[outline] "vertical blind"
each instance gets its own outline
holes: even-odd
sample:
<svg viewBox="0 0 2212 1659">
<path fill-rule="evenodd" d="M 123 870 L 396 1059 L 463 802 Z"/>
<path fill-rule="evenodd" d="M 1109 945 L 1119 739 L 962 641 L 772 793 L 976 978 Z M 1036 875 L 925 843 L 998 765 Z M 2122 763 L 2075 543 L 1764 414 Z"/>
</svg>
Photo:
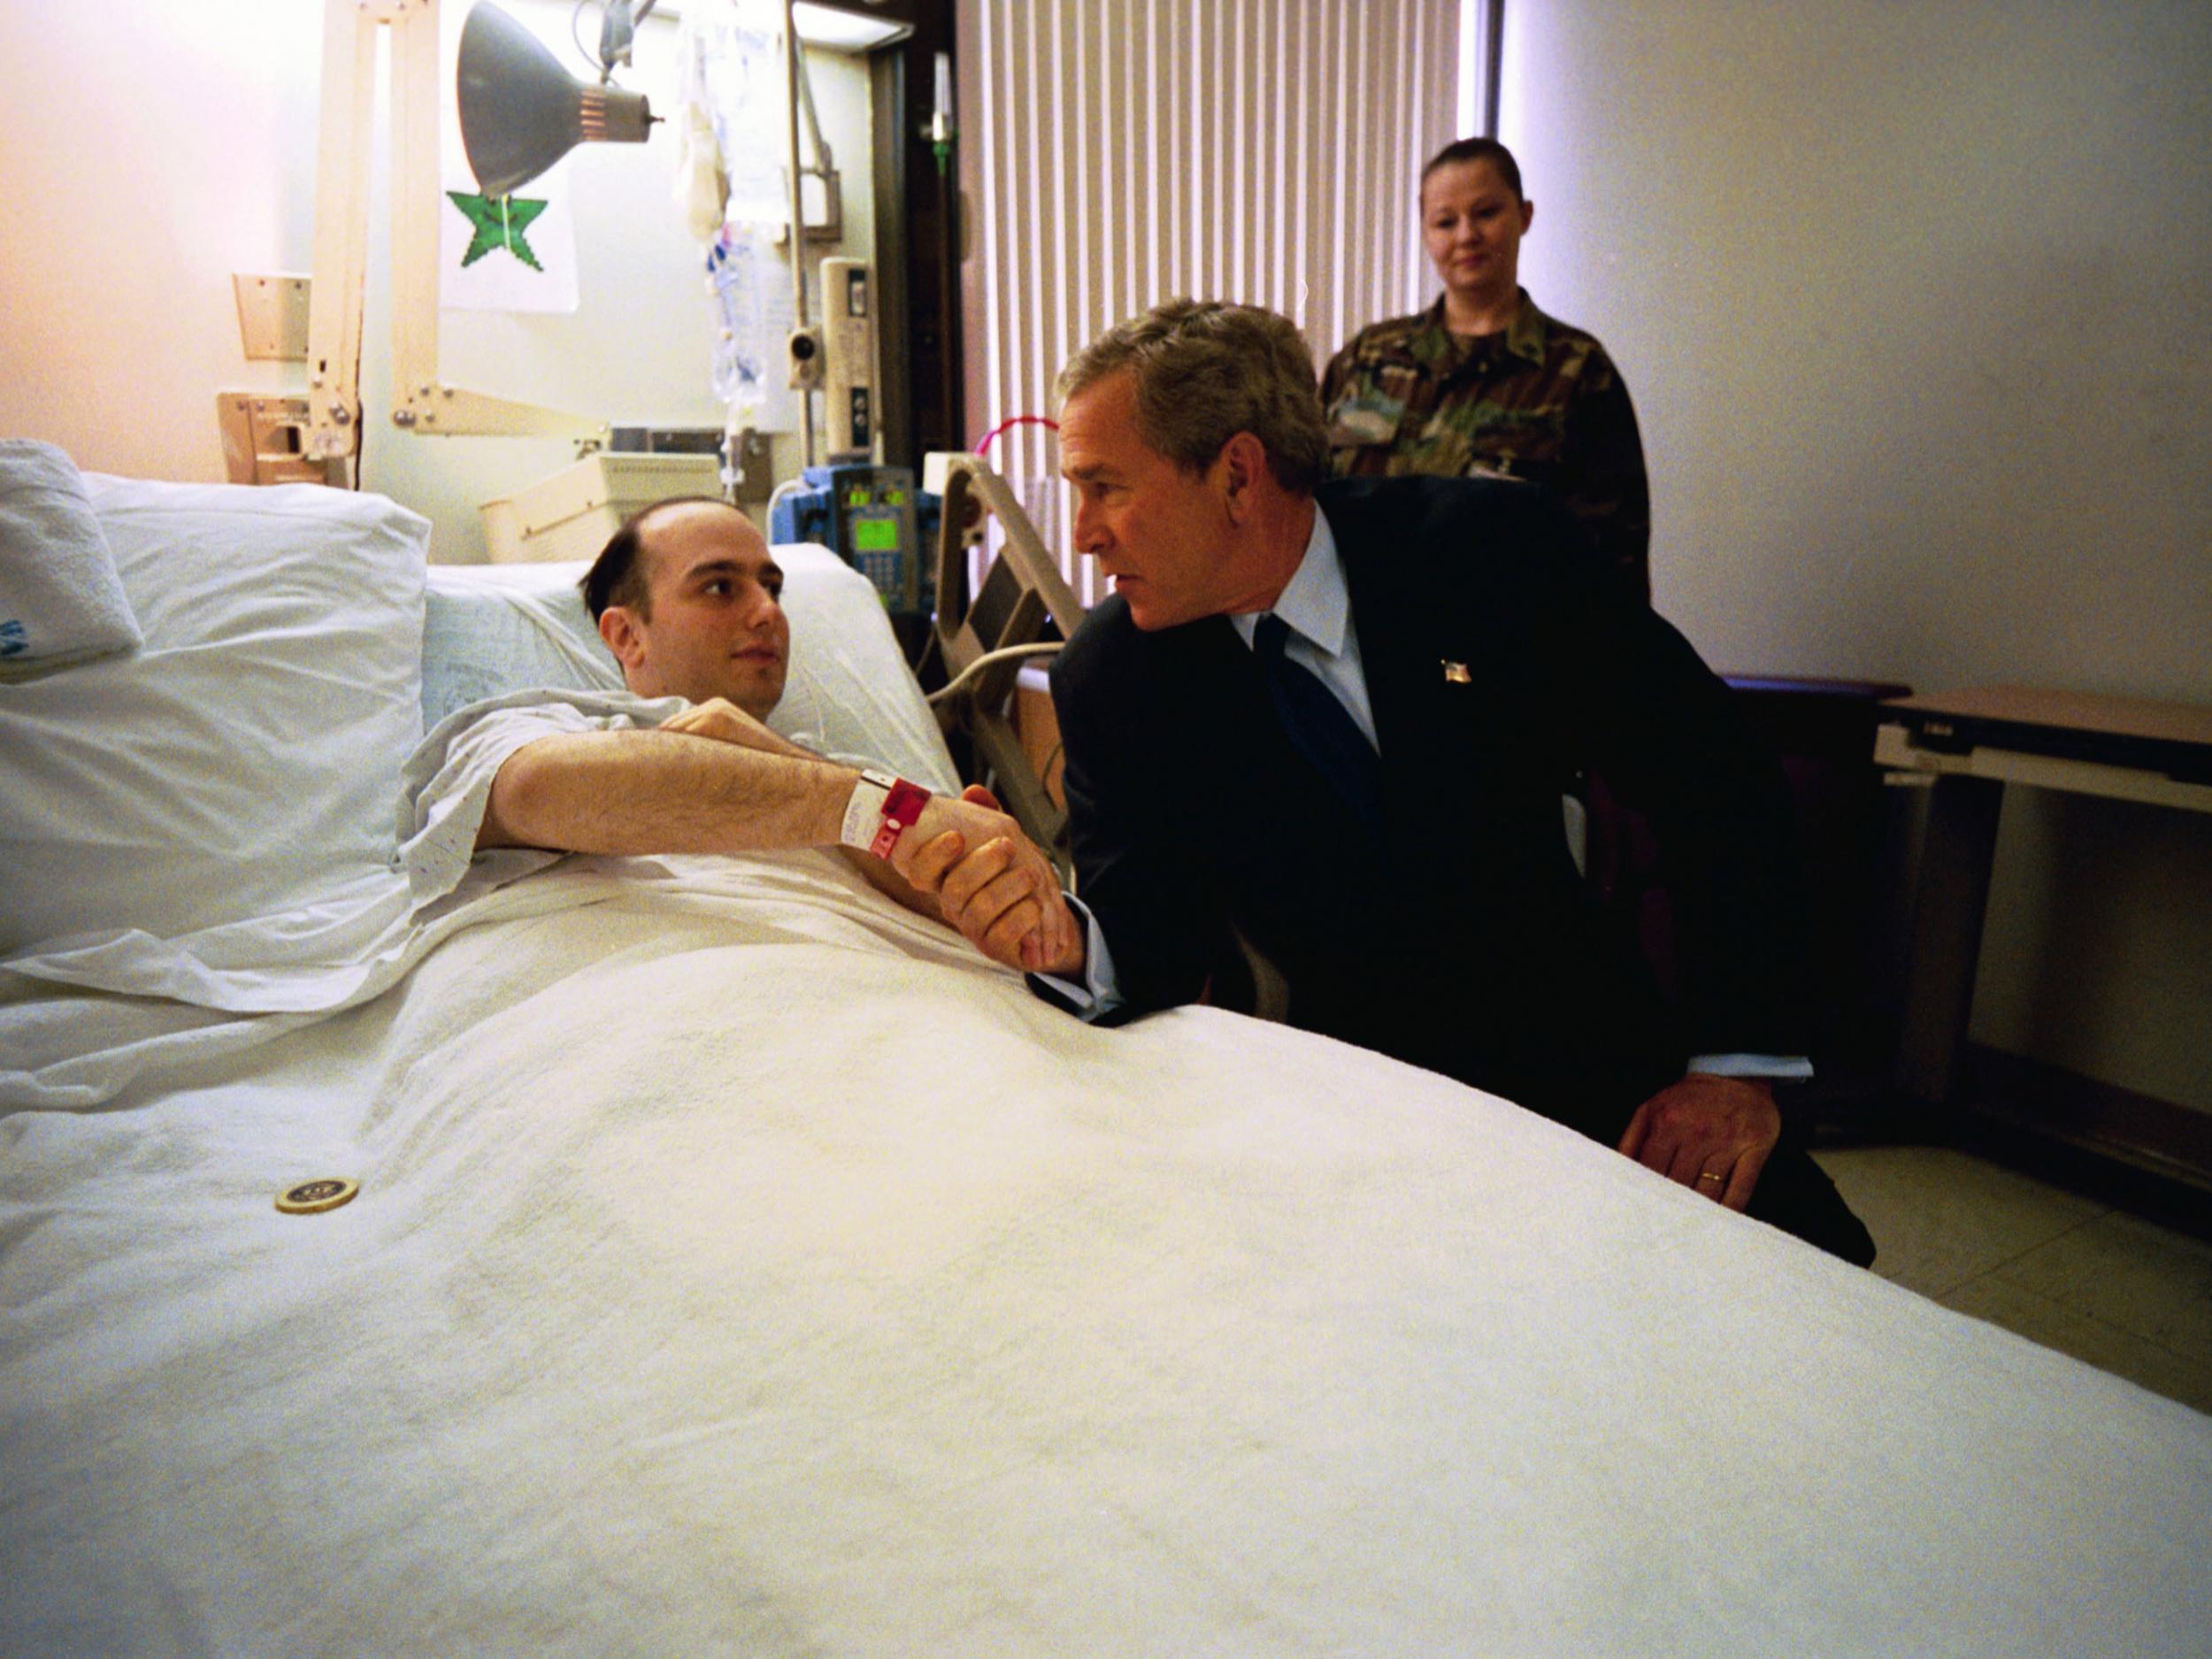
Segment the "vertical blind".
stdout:
<svg viewBox="0 0 2212 1659">
<path fill-rule="evenodd" d="M 1020 417 L 1050 415 L 1052 382 L 1067 357 L 1109 326 L 1172 296 L 1233 300 L 1268 306 L 1297 322 L 1321 362 L 1364 324 L 1417 309 L 1434 290 L 1416 223 L 1419 166 L 1452 136 L 1460 89 L 1460 0 L 962 0 L 959 7 L 961 178 L 968 221 L 963 268 L 966 410 L 977 439 Z M 1096 599 L 1094 574 L 1066 546 L 1067 510 L 1049 431 L 1024 422 L 992 439 L 987 456 L 1025 502 L 1086 603 Z"/>
</svg>

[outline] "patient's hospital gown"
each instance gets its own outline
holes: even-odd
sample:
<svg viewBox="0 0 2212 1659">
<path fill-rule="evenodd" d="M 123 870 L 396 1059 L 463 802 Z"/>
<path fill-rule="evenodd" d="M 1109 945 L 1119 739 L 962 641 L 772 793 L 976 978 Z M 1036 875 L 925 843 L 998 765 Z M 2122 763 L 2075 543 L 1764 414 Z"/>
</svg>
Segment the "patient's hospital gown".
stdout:
<svg viewBox="0 0 2212 1659">
<path fill-rule="evenodd" d="M 652 728 L 689 706 L 682 697 L 649 699 L 626 693 L 528 691 L 474 703 L 451 714 L 430 733 L 410 758 L 402 777 L 399 832 L 402 864 L 416 904 L 476 896 L 547 865 L 562 855 L 540 849 L 500 848 L 478 854 L 475 846 L 495 779 L 508 757 L 533 741 L 563 733 Z"/>
</svg>

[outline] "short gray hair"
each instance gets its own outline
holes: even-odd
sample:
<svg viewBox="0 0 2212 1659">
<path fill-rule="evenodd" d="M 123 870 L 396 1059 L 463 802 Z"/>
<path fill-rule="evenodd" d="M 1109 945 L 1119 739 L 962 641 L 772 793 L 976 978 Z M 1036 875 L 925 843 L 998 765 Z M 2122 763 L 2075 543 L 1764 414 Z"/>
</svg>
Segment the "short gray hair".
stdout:
<svg viewBox="0 0 2212 1659">
<path fill-rule="evenodd" d="M 1271 311 L 1243 304 L 1175 298 L 1116 326 L 1075 356 L 1060 373 L 1056 391 L 1061 403 L 1126 367 L 1133 375 L 1138 437 L 1187 472 L 1203 472 L 1238 432 L 1250 432 L 1259 440 L 1277 483 L 1294 493 L 1310 493 L 1325 472 L 1326 434 L 1310 349 L 1294 323 Z"/>
</svg>

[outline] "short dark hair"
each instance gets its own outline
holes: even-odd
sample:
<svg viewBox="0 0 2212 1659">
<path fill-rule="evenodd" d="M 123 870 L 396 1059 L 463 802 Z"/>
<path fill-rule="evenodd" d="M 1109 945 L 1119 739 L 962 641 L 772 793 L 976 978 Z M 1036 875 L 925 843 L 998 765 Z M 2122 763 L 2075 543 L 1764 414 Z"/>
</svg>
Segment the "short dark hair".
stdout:
<svg viewBox="0 0 2212 1659">
<path fill-rule="evenodd" d="M 1429 176 L 1442 166 L 1475 163 L 1488 163 L 1495 168 L 1517 201 L 1525 200 L 1520 170 L 1510 150 L 1497 139 L 1485 136 L 1458 140 L 1444 147 L 1424 165 L 1419 182 L 1424 187 Z"/>
<path fill-rule="evenodd" d="M 718 496 L 681 495 L 657 500 L 630 516 L 614 534 L 578 585 L 595 625 L 607 607 L 618 604 L 636 611 L 642 619 L 650 620 L 650 596 L 648 578 L 640 562 L 647 521 L 664 511 L 687 504 L 702 503 L 734 508 Z"/>
<path fill-rule="evenodd" d="M 1175 299 L 1114 326 L 1076 355 L 1061 373 L 1056 390 L 1061 402 L 1126 367 L 1133 375 L 1138 437 L 1187 473 L 1204 472 L 1239 431 L 1256 435 L 1277 483 L 1293 492 L 1310 493 L 1325 474 L 1328 444 L 1310 349 L 1293 322 L 1270 311 L 1226 302 Z"/>
</svg>

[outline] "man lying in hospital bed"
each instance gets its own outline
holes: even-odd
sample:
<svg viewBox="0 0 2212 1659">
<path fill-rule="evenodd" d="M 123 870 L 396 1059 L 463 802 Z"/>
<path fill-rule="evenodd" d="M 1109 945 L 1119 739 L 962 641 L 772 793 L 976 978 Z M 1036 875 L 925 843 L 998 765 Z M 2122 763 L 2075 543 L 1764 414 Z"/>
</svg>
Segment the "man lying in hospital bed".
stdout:
<svg viewBox="0 0 2212 1659">
<path fill-rule="evenodd" d="M 1031 893 L 1025 905 L 1007 895 L 992 911 L 996 935 L 973 941 L 1009 957 L 1033 928 L 1046 930 L 1033 949 L 1041 961 L 1066 944 L 1051 926 L 1065 918 L 1052 867 L 982 788 L 954 800 L 879 771 L 839 764 L 777 734 L 764 723 L 782 697 L 790 651 L 789 626 L 778 601 L 784 578 L 759 533 L 736 509 L 714 501 L 673 500 L 640 512 L 615 536 L 584 582 L 586 600 L 638 706 L 596 714 L 576 703 L 540 703 L 526 694 L 441 732 L 443 750 L 414 764 L 436 769 L 412 799 L 417 829 L 452 853 L 511 847 L 608 855 L 739 853 L 836 847 L 872 886 L 918 914 L 941 918 L 935 891 L 945 872 L 969 852 L 1002 841 L 1015 862 L 1001 886 Z"/>
<path fill-rule="evenodd" d="M 958 938 L 817 850 L 611 858 L 447 846 L 392 807 L 411 751 L 416 798 L 489 701 L 534 687 L 627 698 L 572 593 L 518 572 L 438 572 L 425 616 L 424 524 L 373 496 L 89 480 L 75 520 L 121 583 L 142 643 L 0 689 L 0 1652 L 43 1655 L 575 1653 L 2202 1655 L 2212 1644 L 2212 1423 L 2178 1405 L 1943 1309 L 1738 1217 L 1509 1102 L 1313 1034 L 1190 1007 L 1108 1032 L 1070 1021 Z M 950 765 L 865 581 L 818 549 L 787 549 L 793 656 L 772 726 L 798 746 L 956 793 Z M 271 1201 L 318 1176 L 360 1181 L 343 1209 L 296 1217 Z"/>
<path fill-rule="evenodd" d="M 927 836 L 959 824 L 976 845 L 1014 828 L 979 790 L 967 796 L 864 582 L 818 549 L 792 549 L 802 649 L 781 663 L 694 649 L 705 595 L 675 596 L 655 630 L 639 606 L 615 604 L 613 621 L 651 696 L 632 695 L 609 649 L 590 640 L 569 576 L 547 586 L 537 570 L 439 568 L 425 611 L 424 522 L 380 499 L 302 488 L 246 492 L 80 475 L 51 446 L 12 443 L 0 456 L 0 496 L 19 512 L 0 526 L 0 553 L 99 601 L 67 616 L 59 654 L 27 653 L 5 705 L 8 742 L 0 803 L 0 1105 L 97 1106 L 148 1069 L 202 1055 L 234 1054 L 388 991 L 456 930 L 552 900 L 516 879 L 557 863 L 551 852 L 505 849 L 502 825 L 472 854 L 491 778 L 517 747 L 545 738 L 535 761 L 591 735 L 616 764 L 657 735 L 727 783 L 743 770 L 785 777 L 781 821 L 759 796 L 684 828 L 680 789 L 640 811 L 635 778 L 593 796 L 588 833 L 541 844 L 595 849 L 621 812 L 652 851 L 680 855 L 685 832 L 726 849 L 837 846 L 842 818 L 820 831 L 794 814 L 789 780 L 801 777 L 850 804 L 861 770 L 911 779 L 931 791 Z M 911 892 L 885 859 L 853 856 L 823 890 L 850 891 L 855 874 L 935 920 L 936 902 Z M 707 506 L 706 518 L 762 557 L 761 541 L 734 511 Z M 696 705 L 664 697 L 688 672 Z M 619 876 L 644 880 L 659 866 L 632 864 Z M 772 605 L 787 652 L 791 626 Z M 543 792 L 518 794 L 526 815 Z"/>
</svg>

